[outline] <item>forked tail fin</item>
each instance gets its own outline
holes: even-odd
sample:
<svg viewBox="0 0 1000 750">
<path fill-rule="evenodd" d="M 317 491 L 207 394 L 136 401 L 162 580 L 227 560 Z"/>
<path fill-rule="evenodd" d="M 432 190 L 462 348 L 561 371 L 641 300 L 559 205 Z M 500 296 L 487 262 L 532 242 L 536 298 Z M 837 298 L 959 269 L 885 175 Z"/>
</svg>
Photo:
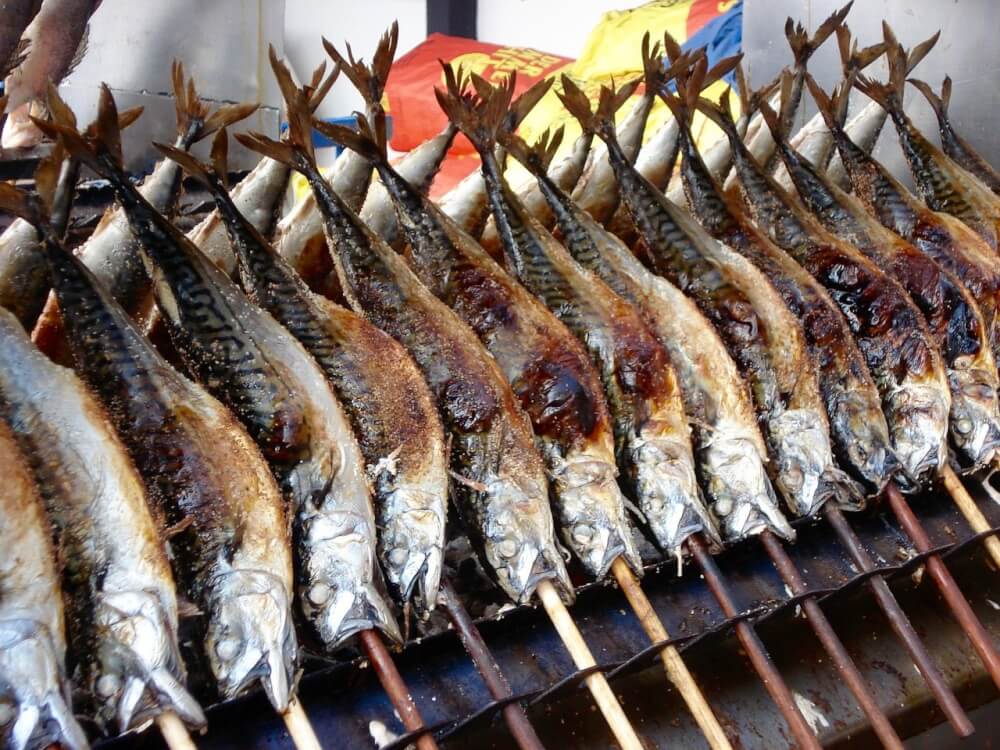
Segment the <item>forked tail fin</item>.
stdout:
<svg viewBox="0 0 1000 750">
<path fill-rule="evenodd" d="M 795 23 L 790 17 L 786 20 L 785 29 L 785 34 L 792 51 L 795 62 L 795 67 L 801 70 L 805 68 L 809 59 L 828 37 L 842 25 L 853 4 L 853 0 L 850 1 L 844 7 L 830 15 L 817 29 L 815 33 L 810 37 L 801 23 Z"/>
<path fill-rule="evenodd" d="M 841 24 L 836 31 L 842 69 L 845 76 L 854 72 L 858 72 L 866 68 L 885 53 L 886 46 L 884 41 L 871 46 L 859 49 L 857 44 L 857 40 L 853 38 L 849 27 L 845 24 Z"/>
<path fill-rule="evenodd" d="M 336 65 L 348 78 L 365 100 L 367 112 L 370 116 L 381 107 L 381 101 L 398 44 L 398 22 L 394 21 L 390 27 L 380 38 L 370 65 L 365 63 L 363 58 L 355 58 L 350 44 L 346 44 L 346 58 L 327 39 L 323 38 L 323 46 Z"/>
<path fill-rule="evenodd" d="M 331 140 L 355 152 L 375 165 L 388 164 L 386 126 L 385 114 L 378 108 L 373 122 L 359 112 L 354 113 L 357 123 L 357 130 L 345 126 L 314 119 L 312 124 L 315 129 Z"/>
<path fill-rule="evenodd" d="M 851 77 L 843 81 L 828 95 L 809 73 L 806 73 L 805 80 L 820 113 L 828 127 L 836 135 L 843 134 L 843 117 L 845 113 L 852 83 Z"/>
<path fill-rule="evenodd" d="M 605 140 L 615 138 L 614 114 L 633 94 L 639 83 L 638 79 L 629 82 L 617 89 L 614 84 L 601 86 L 597 107 L 593 111 L 587 95 L 568 76 L 562 75 L 562 90 L 558 95 L 566 109 L 578 120 L 585 131 L 592 133 Z"/>
<path fill-rule="evenodd" d="M 220 129 L 227 127 L 247 117 L 258 109 L 259 105 L 255 103 L 221 105 L 214 113 L 198 96 L 193 77 L 185 78 L 184 68 L 180 61 L 175 60 L 172 65 L 171 75 L 173 83 L 178 137 L 190 145 L 211 135 Z"/>
<path fill-rule="evenodd" d="M 501 135 L 501 145 L 536 177 L 545 177 L 550 164 L 561 144 L 564 136 L 564 126 L 561 126 L 553 132 L 549 130 L 544 131 L 535 142 L 530 146 L 521 138 L 515 134 L 508 133 Z"/>
<path fill-rule="evenodd" d="M 503 81 L 495 86 L 474 74 L 466 78 L 461 67 L 456 74 L 449 63 L 442 63 L 446 86 L 445 90 L 435 87 L 435 95 L 441 108 L 452 122 L 461 130 L 482 155 L 492 150 L 501 129 L 505 129 L 505 123 L 512 108 L 513 93 L 516 82 L 516 73 L 512 73 Z M 472 83 L 473 91 L 468 88 L 468 82 Z"/>
<path fill-rule="evenodd" d="M 949 76 L 946 76 L 942 83 L 940 96 L 934 92 L 930 85 L 920 79 L 911 78 L 906 80 L 920 91 L 929 103 L 939 121 L 947 123 L 952 85 L 952 81 Z"/>
<path fill-rule="evenodd" d="M 227 165 L 228 149 L 228 134 L 224 127 L 218 131 L 212 143 L 210 154 L 210 163 L 203 162 L 192 154 L 188 152 L 170 145 L 160 143 L 153 141 L 153 145 L 166 157 L 174 161 L 194 179 L 204 186 L 213 194 L 224 193 L 228 192 L 228 169 Z"/>
</svg>

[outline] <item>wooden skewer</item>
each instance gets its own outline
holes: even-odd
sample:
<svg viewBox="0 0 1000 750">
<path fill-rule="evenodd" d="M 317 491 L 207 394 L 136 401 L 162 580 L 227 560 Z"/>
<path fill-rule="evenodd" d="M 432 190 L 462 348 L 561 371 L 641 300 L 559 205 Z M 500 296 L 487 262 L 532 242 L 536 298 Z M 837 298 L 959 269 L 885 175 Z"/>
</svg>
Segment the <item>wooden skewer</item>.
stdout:
<svg viewBox="0 0 1000 750">
<path fill-rule="evenodd" d="M 181 719 L 172 710 L 160 714 L 156 717 L 155 722 L 169 750 L 197 750 L 195 745 Z"/>
<path fill-rule="evenodd" d="M 543 580 L 538 585 L 536 590 L 540 600 L 565 646 L 570 653 L 577 668 L 585 669 L 596 665 L 594 657 L 552 583 L 548 580 Z M 587 686 L 622 750 L 644 750 L 640 740 L 613 693 L 604 675 L 598 671 L 583 679 Z"/>
<path fill-rule="evenodd" d="M 974 532 L 978 534 L 989 530 L 991 526 L 963 485 L 951 466 L 945 464 L 942 473 L 942 478 L 946 489 Z M 995 534 L 984 538 L 983 543 L 995 566 L 1000 567 L 1000 541 Z"/>
<path fill-rule="evenodd" d="M 668 678 L 679 691 L 712 750 L 733 750 L 731 745 L 716 717 L 693 678 L 676 647 L 671 645 L 665 647 L 660 654 Z M 645 631 L 653 642 L 669 639 L 668 632 L 641 588 L 635 575 L 622 558 L 618 556 L 612 564 L 611 570 Z"/>
<path fill-rule="evenodd" d="M 323 750 L 310 722 L 297 698 L 292 698 L 286 710 L 281 715 L 293 743 L 298 750 Z"/>
</svg>

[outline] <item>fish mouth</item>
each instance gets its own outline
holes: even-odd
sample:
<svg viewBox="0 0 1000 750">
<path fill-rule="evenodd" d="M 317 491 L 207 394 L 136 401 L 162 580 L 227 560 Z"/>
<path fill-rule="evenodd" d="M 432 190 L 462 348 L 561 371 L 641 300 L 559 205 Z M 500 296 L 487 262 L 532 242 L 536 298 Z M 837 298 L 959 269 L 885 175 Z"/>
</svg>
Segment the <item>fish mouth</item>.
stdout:
<svg viewBox="0 0 1000 750">
<path fill-rule="evenodd" d="M 740 425 L 720 421 L 699 445 L 699 456 L 703 474 L 707 477 L 706 488 L 715 514 L 721 522 L 722 533 L 727 542 L 736 542 L 766 529 L 771 529 L 783 537 L 793 539 L 794 533 L 778 507 L 778 501 L 765 467 L 767 459 L 761 454 L 757 441 Z M 722 541 L 716 536 L 718 547 Z"/>
<path fill-rule="evenodd" d="M 238 696 L 260 682 L 273 706 L 280 712 L 287 709 L 291 696 L 297 662 L 297 642 L 292 622 L 290 592 L 286 583 L 271 573 L 260 570 L 233 569 L 217 578 L 213 587 L 213 597 L 208 603 L 209 620 L 206 637 L 206 651 L 221 694 L 228 699 Z"/>
<path fill-rule="evenodd" d="M 917 384 L 911 384 L 895 389 L 886 400 L 886 412 L 889 416 L 893 449 L 901 464 L 901 471 L 897 476 L 897 482 L 903 491 L 912 493 L 918 491 L 944 467 L 947 457 L 948 416 L 950 409 L 949 398 L 936 387 Z"/>
<path fill-rule="evenodd" d="M 551 580 L 566 603 L 573 603 L 575 595 L 561 552 L 555 539 L 553 520 L 548 504 L 547 487 L 523 487 L 527 480 L 502 477 L 491 477 L 484 483 L 483 514 L 483 548 L 486 561 L 496 577 L 497 583 L 512 600 L 519 604 L 528 603 L 543 580 Z"/>
<path fill-rule="evenodd" d="M 814 412 L 801 409 L 790 409 L 777 418 L 769 421 L 770 436 L 777 445 L 777 469 L 775 482 L 790 511 L 797 517 L 811 517 L 829 500 L 834 500 L 841 506 L 852 510 L 863 507 L 865 500 L 864 490 L 836 465 L 825 420 Z"/>
<path fill-rule="evenodd" d="M 834 438 L 834 449 L 843 466 L 847 467 L 853 476 L 862 482 L 869 495 L 873 497 L 878 496 L 901 469 L 901 464 L 891 447 L 888 424 L 879 404 L 873 403 L 855 393 L 848 392 L 844 398 L 839 399 L 836 408 L 831 409 L 831 433 Z"/>
<path fill-rule="evenodd" d="M 435 607 L 442 573 L 447 507 L 447 481 L 439 491 L 430 491 L 417 487 L 396 486 L 380 503 L 379 516 L 382 533 L 379 539 L 379 554 L 388 584 L 400 602 L 413 601 L 419 612 L 429 612 Z"/>
<path fill-rule="evenodd" d="M 173 711 L 188 725 L 198 728 L 205 726 L 205 718 L 200 706 L 187 691 L 183 683 L 185 675 L 177 644 L 175 627 L 158 595 L 146 590 L 103 592 L 96 607 L 95 622 L 101 638 L 97 648 L 97 664 L 99 672 L 93 676 L 93 692 L 98 702 L 98 721 L 105 726 L 115 723 L 121 733 L 143 727 L 164 711 Z"/>
<path fill-rule="evenodd" d="M 637 574 L 642 574 L 642 563 L 625 510 L 625 501 L 617 482 L 617 469 L 615 463 L 581 453 L 567 455 L 565 459 L 553 460 L 551 470 L 562 539 L 594 577 L 599 580 L 605 576 L 616 558 L 622 557 Z"/>
<path fill-rule="evenodd" d="M 27 750 L 55 745 L 70 750 L 82 750 L 89 746 L 85 734 L 73 715 L 68 688 L 62 666 L 62 655 L 57 652 L 47 627 L 36 620 L 25 618 L 0 620 L 0 714 L 0 744 L 13 750 Z"/>
<path fill-rule="evenodd" d="M 635 479 L 636 496 L 643 515 L 659 547 L 666 552 L 676 555 L 689 537 L 701 532 L 714 544 L 720 544 L 719 531 L 715 520 L 706 506 L 698 484 L 690 444 L 655 433 L 655 427 L 633 438 L 629 447 L 631 466 Z"/>
<path fill-rule="evenodd" d="M 951 386 L 952 399 L 949 423 L 949 434 L 963 471 L 972 472 L 989 465 L 1000 453 L 1000 410 L 995 386 L 996 378 L 981 370 L 966 369 L 962 370 L 949 370 L 949 382 Z"/>
</svg>

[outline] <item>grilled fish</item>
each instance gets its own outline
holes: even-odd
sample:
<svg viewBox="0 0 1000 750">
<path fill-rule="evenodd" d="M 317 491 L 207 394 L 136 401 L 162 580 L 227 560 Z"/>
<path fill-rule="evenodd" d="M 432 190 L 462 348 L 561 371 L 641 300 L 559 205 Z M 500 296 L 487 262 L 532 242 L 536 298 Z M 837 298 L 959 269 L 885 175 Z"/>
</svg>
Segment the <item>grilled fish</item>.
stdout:
<svg viewBox="0 0 1000 750">
<path fill-rule="evenodd" d="M 12 750 L 43 750 L 54 744 L 67 750 L 82 750 L 88 746 L 86 737 L 73 715 L 70 688 L 66 672 L 66 643 L 62 595 L 52 542 L 52 531 L 33 477 L 8 426 L 0 419 L 0 467 L 5 483 L 4 491 L 0 493 L 0 549 L 5 550 L 0 560 L 0 743 Z M 0 311 L 0 319 L 16 324 L 8 313 Z"/>
<path fill-rule="evenodd" d="M 377 627 L 398 642 L 400 633 L 384 598 L 384 583 L 376 561 L 375 521 L 362 457 L 348 420 L 316 361 L 273 317 L 251 303 L 227 275 L 210 261 L 137 191 L 124 174 L 116 148 L 114 101 L 109 89 L 102 86 L 97 138 L 91 145 L 71 129 L 51 124 L 42 125 L 62 137 L 69 151 L 109 181 L 138 241 L 142 260 L 153 279 L 157 302 L 173 343 L 186 367 L 214 396 L 231 408 L 259 445 L 285 496 L 293 533 L 298 600 L 307 620 L 326 648 L 334 648 L 359 631 Z"/>
<path fill-rule="evenodd" d="M 281 144 L 258 134 L 236 137 L 245 145 L 292 164 L 308 180 L 324 218 L 327 237 L 344 293 L 351 307 L 405 346 L 422 370 L 451 437 L 452 493 L 463 521 L 481 549 L 485 566 L 493 572 L 500 587 L 517 603 L 529 601 L 539 581 L 551 578 L 568 601 L 574 595 L 554 536 L 544 465 L 536 450 L 530 425 L 497 365 L 465 323 L 427 290 L 398 254 L 371 232 L 319 173 L 311 152 L 311 122 L 303 107 L 304 95 L 287 89 L 291 143 Z M 281 63 L 274 65 L 280 81 L 289 77 Z"/>
<path fill-rule="evenodd" d="M 603 383 L 614 427 L 615 449 L 620 470 L 658 544 L 666 552 L 679 555 L 684 541 L 691 533 L 712 530 L 697 483 L 688 426 L 677 381 L 666 352 L 636 310 L 612 292 L 597 276 L 579 266 L 568 252 L 526 211 L 502 176 L 493 154 L 493 145 L 502 127 L 501 117 L 511 97 L 514 75 L 475 104 L 463 97 L 457 79 L 446 70 L 448 93 L 438 92 L 439 104 L 479 150 L 492 213 L 503 245 L 505 267 L 555 314 L 585 347 Z M 482 98 L 484 85 L 476 83 Z"/>
<path fill-rule="evenodd" d="M 167 147 L 159 147 L 208 188 L 227 227 L 237 256 L 240 276 L 249 297 L 280 321 L 311 353 L 333 385 L 353 424 L 374 488 L 379 536 L 380 561 L 400 602 L 415 600 L 424 611 L 434 609 L 442 568 L 447 508 L 448 473 L 444 434 L 432 396 L 415 364 L 400 344 L 356 314 L 312 293 L 298 275 L 280 258 L 250 221 L 241 214 L 224 186 L 226 132 L 221 130 L 213 147 L 213 167 L 209 167 L 184 152 Z"/>
<path fill-rule="evenodd" d="M 621 556 L 640 574 L 641 564 L 618 485 L 612 426 L 599 379 L 585 352 L 570 332 L 546 308 L 506 272 L 473 239 L 389 165 L 377 135 L 367 124 L 360 134 L 343 128 L 321 128 L 322 133 L 358 151 L 372 162 L 395 203 L 407 241 L 409 265 L 427 288 L 469 325 L 496 360 L 531 421 L 540 451 L 548 466 L 562 539 L 594 577 L 603 578 L 613 561 Z"/>
<path fill-rule="evenodd" d="M 158 517 L 173 530 L 170 543 L 177 578 L 185 595 L 206 616 L 201 631 L 208 659 L 222 695 L 231 699 L 260 681 L 278 711 L 287 708 L 295 675 L 296 641 L 291 619 L 292 579 L 291 550 L 280 492 L 258 449 L 230 412 L 201 388 L 173 369 L 141 334 L 137 326 L 80 260 L 63 248 L 47 226 L 43 232 L 48 265 L 77 369 L 107 410 L 147 486 Z"/>
<path fill-rule="evenodd" d="M 1 143 L 4 149 L 34 146 L 40 142 L 42 133 L 31 123 L 31 113 L 41 114 L 37 108 L 44 102 L 48 86 L 57 85 L 75 68 L 86 52 L 89 27 L 88 22 L 103 0 L 44 0 L 21 37 L 28 45 L 25 59 L 7 75 L 3 85 L 8 101 L 9 113 L 3 127 Z"/>
<path fill-rule="evenodd" d="M 956 131 L 948 113 L 952 84 L 951 78 L 946 76 L 942 84 L 940 96 L 927 83 L 914 79 L 908 79 L 925 97 L 933 109 L 939 125 L 939 131 L 944 152 L 957 164 L 974 175 L 995 194 L 1000 196 L 1000 173 L 974 149 L 972 145 Z"/>
<path fill-rule="evenodd" d="M 910 168 L 918 193 L 932 210 L 949 214 L 958 218 L 980 235 L 995 253 L 1000 249 L 1000 199 L 976 178 L 953 161 L 918 130 L 903 110 L 903 96 L 906 80 L 906 55 L 887 25 L 883 23 L 890 63 L 890 79 L 887 85 L 859 75 L 855 85 L 863 92 L 886 109 L 897 130 L 899 142 Z"/>
<path fill-rule="evenodd" d="M 142 727 L 163 711 L 172 711 L 196 728 L 205 724 L 203 712 L 184 687 L 185 674 L 177 639 L 178 611 L 174 582 L 156 524 L 147 505 L 146 490 L 125 449 L 96 400 L 71 371 L 53 363 L 35 348 L 12 314 L 0 310 L 0 407 L 35 475 L 65 561 L 62 577 L 73 666 L 78 684 L 93 704 L 99 726 L 123 731 Z"/>
<path fill-rule="evenodd" d="M 118 206 L 107 210 L 93 233 L 76 252 L 107 290 L 112 291 L 116 300 L 132 315 L 139 310 L 147 295 L 149 284 L 137 251 L 138 239 L 130 229 L 124 211 Z M 176 102 L 177 134 L 175 145 L 185 149 L 220 128 L 244 118 L 256 109 L 256 105 L 226 105 L 210 114 L 207 106 L 200 101 L 192 81 L 185 81 L 183 67 L 176 61 L 171 69 Z M 144 198 L 159 212 L 169 214 L 175 209 L 180 191 L 181 171 L 171 160 L 162 160 L 143 182 L 140 191 Z M 41 350 L 58 362 L 68 363 L 70 359 L 55 298 L 50 294 L 43 311 L 32 333 L 32 337 Z M 49 89 L 50 108 L 62 126 L 75 129 L 75 122 L 69 115 L 70 110 L 60 99 L 54 88 Z"/>
<path fill-rule="evenodd" d="M 561 242 L 580 265 L 601 278 L 613 291 L 638 309 L 666 349 L 679 382 L 687 416 L 692 429 L 699 474 L 712 506 L 725 518 L 734 507 L 773 501 L 773 491 L 764 466 L 767 460 L 766 447 L 755 420 L 749 393 L 716 331 L 695 306 L 675 285 L 647 270 L 619 239 L 603 228 L 545 174 L 539 148 L 529 151 L 512 146 L 510 151 L 534 173 L 555 214 Z M 704 531 L 715 538 L 712 520 L 706 514 Z"/>
<path fill-rule="evenodd" d="M 857 199 L 836 187 L 825 174 L 790 146 L 778 129 L 776 133 L 779 151 L 803 205 L 831 232 L 840 236 L 903 285 L 922 313 L 948 368 L 948 376 L 952 391 L 952 411 L 950 425 L 953 441 L 958 445 L 968 444 L 974 456 L 989 439 L 989 419 L 973 420 L 977 414 L 993 415 L 995 407 L 985 409 L 995 402 L 998 385 L 995 353 L 991 347 L 989 328 L 973 296 L 955 276 L 921 253 L 906 240 L 887 229 L 868 213 Z"/>
<path fill-rule="evenodd" d="M 855 490 L 832 461 L 831 428 L 837 433 L 836 450 L 859 460 L 850 462 L 862 477 L 867 473 L 861 468 L 873 457 L 866 450 L 879 440 L 881 423 L 876 428 L 877 438 L 872 438 L 869 425 L 859 421 L 880 408 L 878 398 L 863 360 L 837 307 L 819 284 L 782 251 L 771 244 L 751 224 L 735 201 L 726 199 L 719 184 L 705 168 L 692 141 L 688 124 L 700 87 L 696 82 L 705 63 L 700 60 L 691 76 L 695 86 L 683 85 L 679 98 L 667 97 L 667 102 L 681 122 L 682 176 L 692 210 L 710 235 L 759 269 L 781 296 L 786 307 L 799 320 L 807 349 L 802 352 L 801 372 L 784 373 L 781 400 L 787 399 L 787 405 L 778 409 L 777 416 L 786 408 L 795 408 L 800 418 L 813 425 L 818 441 L 807 446 L 795 443 L 802 438 L 782 432 L 779 422 L 767 427 L 774 454 L 793 471 L 786 480 L 779 475 L 776 484 L 792 508 L 814 510 L 824 499 L 842 493 L 849 497 Z M 815 451 L 815 459 L 821 483 L 803 481 L 789 462 L 781 458 L 782 440 L 793 447 L 793 456 Z M 781 96 L 792 102 L 786 91 Z M 881 461 L 879 448 L 874 456 Z"/>
</svg>

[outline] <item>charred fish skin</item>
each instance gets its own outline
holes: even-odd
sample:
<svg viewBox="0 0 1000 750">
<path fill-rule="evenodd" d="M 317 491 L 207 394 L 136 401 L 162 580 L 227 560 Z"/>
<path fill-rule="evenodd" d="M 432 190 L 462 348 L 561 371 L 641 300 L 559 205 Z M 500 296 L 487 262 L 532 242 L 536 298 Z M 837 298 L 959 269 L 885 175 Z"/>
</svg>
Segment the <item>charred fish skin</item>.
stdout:
<svg viewBox="0 0 1000 750">
<path fill-rule="evenodd" d="M 54 744 L 69 750 L 84 750 L 89 746 L 86 736 L 73 715 L 70 684 L 66 672 L 66 640 L 63 617 L 62 594 L 52 543 L 52 531 L 31 472 L 21 455 L 14 436 L 4 422 L 0 419 L 0 470 L 5 479 L 4 491 L 0 493 L 0 549 L 5 550 L 0 560 L 0 704 L 5 712 L 0 728 L 0 742 L 13 750 L 43 750 Z"/>
<path fill-rule="evenodd" d="M 186 690 L 177 637 L 177 600 L 169 565 L 146 501 L 145 489 L 127 453 L 96 401 L 72 372 L 53 363 L 35 348 L 12 315 L 0 310 L 0 407 L 32 469 L 66 557 L 63 579 L 72 649 L 83 688 L 94 701 L 98 723 L 122 732 L 142 726 L 164 711 L 172 711 L 194 727 L 206 723 L 201 709 Z"/>
<path fill-rule="evenodd" d="M 472 328 L 495 359 L 531 421 L 541 453 L 547 462 L 562 539 L 594 577 L 603 578 L 614 560 L 621 556 L 640 574 L 642 565 L 625 512 L 625 503 L 618 487 L 612 427 L 598 377 L 578 341 L 543 305 L 513 279 L 473 239 L 390 166 L 377 143 L 338 131 L 335 135 L 371 158 L 396 206 L 399 224 L 407 240 L 409 264 L 423 284 Z"/>
<path fill-rule="evenodd" d="M 951 395 L 941 359 L 918 308 L 913 304 L 903 288 L 884 274 L 855 249 L 826 232 L 777 185 L 743 147 L 724 109 L 705 103 L 704 110 L 722 124 L 734 146 L 737 172 L 749 214 L 766 238 L 744 223 L 741 215 L 731 212 L 730 229 L 719 230 L 747 252 L 769 260 L 784 251 L 821 284 L 840 310 L 878 386 L 897 452 L 914 490 L 927 475 L 936 473 L 947 459 L 948 414 L 951 408 Z M 978 463 L 984 457 L 977 452 L 971 458 Z M 777 117 L 770 121 L 777 128 Z M 990 444 L 987 457 L 994 451 Z"/>
<path fill-rule="evenodd" d="M 948 367 L 948 378 L 952 393 L 952 411 L 949 425 L 953 442 L 973 456 L 986 456 L 991 442 L 997 450 L 995 427 L 990 426 L 996 422 L 998 380 L 996 362 L 990 343 L 987 324 L 974 297 L 956 278 L 905 240 L 878 223 L 855 198 L 844 193 L 787 143 L 784 138 L 778 137 L 778 147 L 787 172 L 804 204 L 827 229 L 845 239 L 871 260 L 890 271 L 909 293 L 913 301 L 921 311 Z"/>
<path fill-rule="evenodd" d="M 996 195 L 1000 195 L 1000 173 L 985 159 L 955 129 L 948 113 L 952 81 L 947 75 L 942 83 L 941 94 L 937 95 L 926 82 L 914 79 L 908 79 L 924 96 L 933 109 L 938 122 L 942 146 L 946 154 L 954 161 L 976 177 Z"/>
<path fill-rule="evenodd" d="M 125 176 L 114 154 L 107 149 L 107 135 L 91 146 L 70 129 L 55 130 L 87 165 L 109 180 L 135 234 L 171 339 L 184 363 L 209 392 L 233 410 L 260 447 L 285 495 L 292 524 L 298 599 L 307 621 L 327 648 L 333 648 L 363 629 L 377 628 L 398 642 L 400 633 L 386 601 L 382 574 L 377 565 L 374 515 L 363 460 L 350 425 L 323 372 L 298 341 L 269 314 L 252 304 L 226 274 L 206 258 L 162 215 L 146 202 Z M 114 111 L 114 102 L 108 88 L 102 87 L 101 110 Z"/>
<path fill-rule="evenodd" d="M 163 149 L 167 155 L 179 161 L 189 173 L 209 188 L 227 229 L 243 284 L 251 299 L 276 317 L 311 353 L 330 380 L 350 416 L 375 487 L 381 565 L 400 602 L 414 600 L 424 612 L 434 608 L 442 570 L 447 504 L 448 478 L 444 434 L 432 396 L 415 364 L 401 345 L 357 315 L 311 293 L 299 276 L 276 254 L 253 224 L 241 214 L 216 173 L 181 151 Z M 217 144 L 226 137 L 221 132 Z"/>
<path fill-rule="evenodd" d="M 496 363 L 461 319 L 429 292 L 397 253 L 373 234 L 320 176 L 310 149 L 312 122 L 284 64 L 275 58 L 272 63 L 289 108 L 293 145 L 287 147 L 258 134 L 236 137 L 246 146 L 289 162 L 307 178 L 324 218 L 328 242 L 343 290 L 351 307 L 406 347 L 422 372 L 435 397 L 451 442 L 451 463 L 456 479 L 451 489 L 464 523 L 481 549 L 483 560 L 504 592 L 518 603 L 528 602 L 540 580 L 551 579 L 568 602 L 574 595 L 554 534 L 544 465 L 535 447 L 530 425 Z"/>
<path fill-rule="evenodd" d="M 482 122 L 486 108 L 502 113 L 502 102 L 510 97 L 513 78 L 474 110 L 463 105 L 459 83 L 449 75 L 449 97 L 438 96 L 450 117 L 454 118 L 479 151 L 490 204 L 504 251 L 505 266 L 570 329 L 583 344 L 602 380 L 613 422 L 619 469 L 662 550 L 678 554 L 686 537 L 703 524 L 703 502 L 696 479 L 690 432 L 675 376 L 666 353 L 637 311 L 617 296 L 595 276 L 578 266 L 567 251 L 526 211 L 503 178 L 491 149 L 500 123 Z"/>
<path fill-rule="evenodd" d="M 206 653 L 221 696 L 233 698 L 261 682 L 271 702 L 281 711 L 288 705 L 295 676 L 297 648 L 291 613 L 293 586 L 290 542 L 280 492 L 256 445 L 227 409 L 163 360 L 133 322 L 81 262 L 63 248 L 48 247 L 53 280 L 77 369 L 106 407 L 148 486 L 151 498 L 169 526 L 181 529 L 170 539 L 178 579 L 188 597 L 205 614 L 204 639 Z"/>
</svg>

